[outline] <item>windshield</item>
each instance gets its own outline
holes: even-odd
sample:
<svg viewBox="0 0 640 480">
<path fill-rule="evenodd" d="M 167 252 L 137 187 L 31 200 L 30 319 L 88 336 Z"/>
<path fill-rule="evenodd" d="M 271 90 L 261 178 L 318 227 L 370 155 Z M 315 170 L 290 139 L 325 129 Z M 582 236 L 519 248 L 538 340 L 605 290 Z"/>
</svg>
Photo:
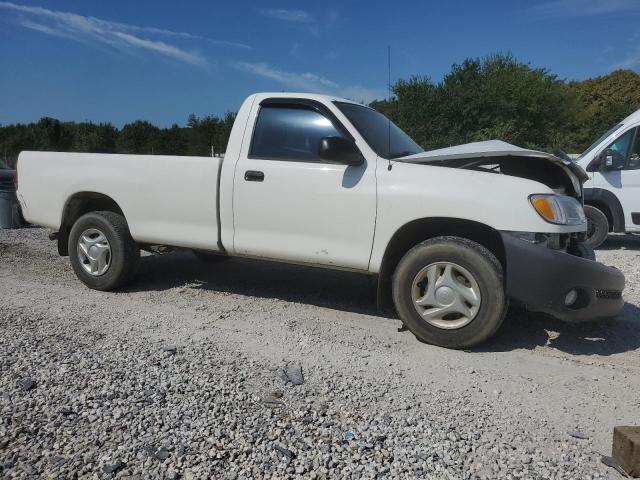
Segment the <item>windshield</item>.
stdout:
<svg viewBox="0 0 640 480">
<path fill-rule="evenodd" d="M 1 160 L 0 161 L 0 169 L 10 169 L 10 167 L 5 163 Z"/>
<path fill-rule="evenodd" d="M 612 128 L 604 134 L 597 140 L 586 150 L 582 153 L 578 159 L 582 158 L 588 154 L 592 151 L 601 143 L 607 138 L 614 133 L 624 125 L 621 123 Z"/>
<path fill-rule="evenodd" d="M 387 159 L 397 158 L 422 152 L 425 151 L 417 144 L 402 130 L 382 114 L 371 108 L 355 104 L 342 102 L 334 102 L 340 111 L 345 115 L 375 152 L 379 156 Z"/>
</svg>

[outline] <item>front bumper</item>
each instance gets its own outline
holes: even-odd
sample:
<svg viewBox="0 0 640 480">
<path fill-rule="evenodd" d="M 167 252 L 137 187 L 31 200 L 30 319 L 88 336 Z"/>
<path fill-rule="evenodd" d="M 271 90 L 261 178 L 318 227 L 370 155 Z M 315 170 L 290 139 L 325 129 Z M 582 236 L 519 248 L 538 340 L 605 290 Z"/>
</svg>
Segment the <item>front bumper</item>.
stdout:
<svg viewBox="0 0 640 480">
<path fill-rule="evenodd" d="M 503 232 L 501 234 L 505 250 L 506 262 L 506 288 L 508 296 L 526 305 L 529 310 L 547 313 L 562 320 L 574 322 L 584 321 L 614 316 L 621 310 L 624 304 L 622 293 L 625 283 L 624 275 L 615 268 L 606 266 L 600 263 L 522 240 Z M 576 301 L 570 306 L 565 305 L 565 298 L 572 289 L 578 293 Z"/>
</svg>

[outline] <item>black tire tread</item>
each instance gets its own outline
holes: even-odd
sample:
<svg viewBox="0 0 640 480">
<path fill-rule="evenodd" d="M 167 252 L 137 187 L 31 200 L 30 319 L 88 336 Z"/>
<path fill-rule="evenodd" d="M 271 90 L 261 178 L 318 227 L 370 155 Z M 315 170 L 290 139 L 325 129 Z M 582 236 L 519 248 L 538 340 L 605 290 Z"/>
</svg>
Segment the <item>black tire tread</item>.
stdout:
<svg viewBox="0 0 640 480">
<path fill-rule="evenodd" d="M 595 225 L 596 231 L 591 237 L 587 237 L 587 243 L 594 249 L 595 249 L 602 245 L 608 236 L 609 230 L 609 224 L 606 215 L 599 208 L 589 205 L 585 205 L 584 207 L 586 218 Z"/>
<path fill-rule="evenodd" d="M 401 318 L 403 317 L 401 310 L 398 306 L 401 302 L 399 289 L 395 287 L 400 283 L 398 277 L 402 272 L 403 262 L 410 262 L 412 257 L 420 252 L 433 246 L 446 245 L 472 251 L 482 257 L 496 276 L 498 282 L 502 287 L 497 297 L 501 299 L 501 305 L 492 306 L 498 309 L 498 315 L 494 322 L 474 337 L 460 340 L 450 339 L 445 342 L 437 343 L 421 337 L 419 333 L 403 320 L 405 324 L 419 340 L 448 348 L 459 349 L 469 348 L 483 342 L 495 334 L 502 324 L 508 309 L 508 303 L 504 289 L 504 278 L 502 265 L 493 253 L 481 244 L 462 237 L 452 236 L 441 236 L 428 239 L 416 245 L 405 254 L 397 266 L 392 278 L 392 290 L 394 303 Z"/>
<path fill-rule="evenodd" d="M 72 227 L 69 237 L 69 247 L 70 257 L 73 268 L 80 280 L 92 289 L 104 291 L 109 291 L 117 289 L 131 282 L 135 276 L 139 267 L 140 259 L 140 248 L 131 236 L 126 219 L 118 213 L 110 211 L 94 211 L 81 216 Z M 114 238 L 110 239 L 113 251 L 115 244 L 121 247 L 121 258 L 112 258 L 112 268 L 114 268 L 114 263 L 118 262 L 115 268 L 119 268 L 120 272 L 114 277 L 89 277 L 79 265 L 74 254 L 76 250 L 75 242 L 80 228 L 87 228 L 96 219 L 101 220 L 109 225 L 112 231 Z M 80 227 L 84 222 L 88 225 Z"/>
</svg>

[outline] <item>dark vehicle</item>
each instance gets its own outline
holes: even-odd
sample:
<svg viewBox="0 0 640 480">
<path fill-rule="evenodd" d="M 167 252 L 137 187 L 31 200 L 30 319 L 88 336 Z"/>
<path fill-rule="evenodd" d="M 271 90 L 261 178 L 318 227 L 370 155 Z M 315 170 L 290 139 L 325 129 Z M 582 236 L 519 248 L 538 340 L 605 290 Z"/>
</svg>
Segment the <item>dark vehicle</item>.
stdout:
<svg viewBox="0 0 640 480">
<path fill-rule="evenodd" d="M 16 188 L 15 184 L 16 174 L 16 170 L 11 169 L 7 164 L 0 160 L 0 191 L 11 191 L 15 192 Z"/>
<path fill-rule="evenodd" d="M 16 170 L 10 168 L 7 164 L 0 160 L 0 228 L 18 228 L 23 222 L 16 194 Z"/>
</svg>

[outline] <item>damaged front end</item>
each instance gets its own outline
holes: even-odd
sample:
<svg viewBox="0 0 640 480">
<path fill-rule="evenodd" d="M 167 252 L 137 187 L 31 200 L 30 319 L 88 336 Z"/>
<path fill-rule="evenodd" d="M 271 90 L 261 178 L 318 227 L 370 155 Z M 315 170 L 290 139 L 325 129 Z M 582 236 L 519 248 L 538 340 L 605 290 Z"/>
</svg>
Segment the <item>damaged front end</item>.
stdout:
<svg viewBox="0 0 640 480">
<path fill-rule="evenodd" d="M 583 196 L 582 184 L 589 178 L 583 169 L 569 159 L 560 157 L 549 153 L 522 148 L 499 140 L 475 142 L 416 154 L 396 159 L 401 162 L 422 163 L 437 166 L 473 170 L 518 177 L 536 181 L 548 186 L 556 193 L 571 196 L 581 201 Z"/>
<path fill-rule="evenodd" d="M 403 162 L 420 163 L 451 168 L 471 170 L 501 175 L 518 177 L 538 182 L 547 186 L 557 194 L 573 197 L 583 204 L 583 183 L 589 178 L 583 169 L 568 158 L 563 158 L 549 153 L 522 148 L 499 140 L 477 142 L 424 152 L 396 159 Z M 584 258 L 595 259 L 594 252 L 584 245 L 586 232 L 558 233 L 553 234 L 522 232 L 512 232 L 519 238 L 533 244 L 544 246 L 556 251 L 564 252 Z"/>
<path fill-rule="evenodd" d="M 467 144 L 403 157 L 400 161 L 479 171 L 492 174 L 518 177 L 538 182 L 550 188 L 555 194 L 530 194 L 529 200 L 536 211 L 549 223 L 574 227 L 563 232 L 533 232 L 501 231 L 506 263 L 506 291 L 509 298 L 525 305 L 531 310 L 547 313 L 566 321 L 582 321 L 616 315 L 623 306 L 624 277 L 617 269 L 595 262 L 593 250 L 584 242 L 586 231 L 575 231 L 576 226 L 585 224 L 583 205 L 583 183 L 588 178 L 582 168 L 567 158 L 543 152 L 524 149 L 499 140 Z"/>
</svg>

